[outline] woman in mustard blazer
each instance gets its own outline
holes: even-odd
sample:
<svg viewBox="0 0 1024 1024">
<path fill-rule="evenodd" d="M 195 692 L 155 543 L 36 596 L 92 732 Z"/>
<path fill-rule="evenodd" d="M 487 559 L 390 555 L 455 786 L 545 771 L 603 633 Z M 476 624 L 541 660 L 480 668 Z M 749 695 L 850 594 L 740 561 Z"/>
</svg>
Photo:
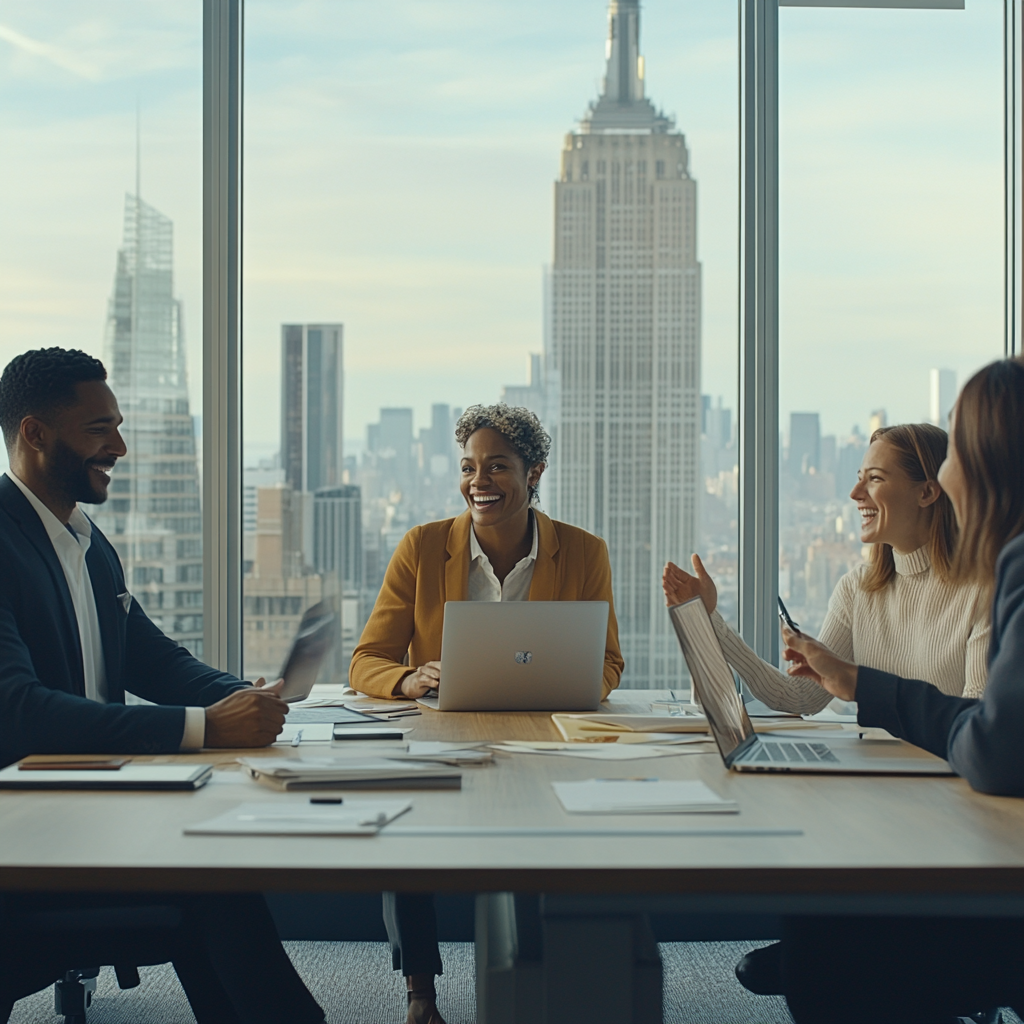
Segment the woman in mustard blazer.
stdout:
<svg viewBox="0 0 1024 1024">
<path fill-rule="evenodd" d="M 582 529 L 552 520 L 536 508 L 537 490 L 550 450 L 550 439 L 533 412 L 501 405 L 469 407 L 456 426 L 456 439 L 463 451 L 460 466 L 460 487 L 468 510 L 456 518 L 413 527 L 400 542 L 391 559 L 373 611 L 351 660 L 350 683 L 354 689 L 377 697 L 414 698 L 445 685 L 439 670 L 445 601 L 578 600 L 608 601 L 609 609 L 602 697 L 618 686 L 623 669 L 612 599 L 611 571 L 605 542 Z M 436 1006 L 434 977 L 442 972 L 432 894 L 385 893 L 384 916 L 392 946 L 394 968 L 406 975 L 409 1024 L 445 1024 Z"/>
</svg>

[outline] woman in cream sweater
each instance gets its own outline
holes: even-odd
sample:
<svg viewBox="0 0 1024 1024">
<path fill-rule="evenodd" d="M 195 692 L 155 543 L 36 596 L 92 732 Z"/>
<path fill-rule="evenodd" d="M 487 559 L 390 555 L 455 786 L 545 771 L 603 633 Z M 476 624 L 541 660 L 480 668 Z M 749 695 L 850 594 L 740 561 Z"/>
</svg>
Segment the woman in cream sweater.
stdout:
<svg viewBox="0 0 1024 1024">
<path fill-rule="evenodd" d="M 990 628 L 987 597 L 981 586 L 955 584 L 950 571 L 957 531 L 953 505 L 937 483 L 937 474 L 946 454 L 947 433 L 932 425 L 909 424 L 875 430 L 850 497 L 856 502 L 862 518 L 861 542 L 872 545 L 871 560 L 841 578 L 834 589 L 819 640 L 844 660 L 897 675 L 925 680 L 949 696 L 981 697 L 985 689 Z M 692 557 L 696 577 L 669 562 L 662 581 L 669 606 L 701 596 L 727 659 L 757 698 L 776 710 L 804 714 L 818 713 L 833 697 L 812 679 L 787 675 L 759 658 L 715 611 L 718 591 L 697 554 Z M 759 994 L 781 993 L 780 942 L 749 952 L 737 965 L 736 976 L 747 989 Z"/>
<path fill-rule="evenodd" d="M 926 680 L 949 696 L 980 697 L 984 692 L 990 626 L 986 601 L 978 586 L 959 586 L 948 578 L 956 531 L 952 506 L 935 479 L 946 452 L 947 432 L 928 424 L 908 424 L 875 430 L 850 497 L 856 502 L 862 518 L 861 541 L 872 546 L 871 560 L 843 576 L 836 586 L 818 639 L 842 659 L 899 675 Z M 701 595 L 727 659 L 756 697 L 776 710 L 809 715 L 822 710 L 833 698 L 812 680 L 789 676 L 757 657 L 715 610 L 718 591 L 698 556 L 693 555 L 695 577 L 669 562 L 662 579 L 669 606 Z"/>
</svg>

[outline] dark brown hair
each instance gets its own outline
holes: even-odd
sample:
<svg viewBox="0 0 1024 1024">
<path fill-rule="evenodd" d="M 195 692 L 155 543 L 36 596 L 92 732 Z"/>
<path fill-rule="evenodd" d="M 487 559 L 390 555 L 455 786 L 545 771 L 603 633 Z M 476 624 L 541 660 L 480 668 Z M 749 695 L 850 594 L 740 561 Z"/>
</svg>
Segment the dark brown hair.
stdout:
<svg viewBox="0 0 1024 1024">
<path fill-rule="evenodd" d="M 881 439 L 893 450 L 903 471 L 914 482 L 936 481 L 939 467 L 945 458 L 948 439 L 947 433 L 939 427 L 928 424 L 905 424 L 876 429 L 871 436 L 871 443 Z M 933 571 L 939 578 L 949 578 L 957 534 L 955 513 L 951 502 L 943 491 L 930 508 L 931 514 L 928 550 Z M 862 588 L 869 592 L 881 591 L 896 575 L 892 546 L 885 542 L 873 545 L 869 568 L 862 580 Z"/>
<path fill-rule="evenodd" d="M 1018 357 L 994 362 L 976 373 L 963 388 L 956 402 L 953 423 L 953 443 L 963 473 L 964 493 L 960 539 L 952 568 L 955 580 L 977 583 L 991 591 L 995 581 L 995 568 L 999 553 L 1005 544 L 1024 531 L 1024 359 Z"/>
</svg>

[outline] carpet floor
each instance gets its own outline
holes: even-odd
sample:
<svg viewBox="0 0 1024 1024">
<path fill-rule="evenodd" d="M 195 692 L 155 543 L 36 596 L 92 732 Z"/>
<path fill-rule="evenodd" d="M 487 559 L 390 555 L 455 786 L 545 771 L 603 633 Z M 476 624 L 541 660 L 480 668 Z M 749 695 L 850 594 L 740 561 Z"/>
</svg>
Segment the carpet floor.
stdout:
<svg viewBox="0 0 1024 1024">
<path fill-rule="evenodd" d="M 759 997 L 746 992 L 733 977 L 733 965 L 753 944 L 749 942 L 665 943 L 660 947 L 664 968 L 664 1024 L 792 1024 L 782 997 Z M 405 1002 L 402 981 L 390 968 L 390 951 L 385 943 L 285 942 L 285 946 L 310 990 L 327 1012 L 328 1024 L 404 1024 Z M 89 1024 L 194 1024 L 194 1018 L 171 966 L 142 968 L 142 984 L 135 989 L 120 992 L 111 969 L 102 970 L 94 1003 L 88 1014 Z M 442 943 L 442 956 L 447 971 L 438 981 L 439 1005 L 449 1024 L 475 1024 L 475 966 L 471 943 Z M 59 1024 L 64 1019 L 54 1014 L 52 988 L 17 1002 L 9 1024 Z M 1015 1015 L 1005 1014 L 1006 1024 L 1022 1024 Z"/>
</svg>

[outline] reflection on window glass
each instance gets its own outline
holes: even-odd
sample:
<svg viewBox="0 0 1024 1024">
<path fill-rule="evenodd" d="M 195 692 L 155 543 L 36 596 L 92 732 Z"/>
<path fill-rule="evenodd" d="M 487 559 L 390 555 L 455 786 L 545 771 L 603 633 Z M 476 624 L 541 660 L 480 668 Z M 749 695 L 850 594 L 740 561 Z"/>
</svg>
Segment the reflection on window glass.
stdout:
<svg viewBox="0 0 1024 1024">
<path fill-rule="evenodd" d="M 719 586 L 722 614 L 734 619 L 736 576 L 736 11 L 702 3 L 648 5 L 616 0 L 604 11 L 591 0 L 420 4 L 391 0 L 368 6 L 249 0 L 246 25 L 245 238 L 245 662 L 247 675 L 278 672 L 303 609 L 323 597 L 335 603 L 342 639 L 322 679 L 342 680 L 396 545 L 410 526 L 462 513 L 454 425 L 465 407 L 502 401 L 536 411 L 555 443 L 539 489 L 544 511 L 607 539 L 625 668 L 623 686 L 685 685 L 686 671 L 664 608 L 660 578 L 666 559 L 688 566 L 691 552 L 701 551 Z"/>
<path fill-rule="evenodd" d="M 158 626 L 198 655 L 202 654 L 202 542 L 197 438 L 201 400 L 201 129 L 202 9 L 198 0 L 155 0 L 141 5 L 105 0 L 49 0 L 44 4 L 0 4 L 0 89 L 5 97 L 0 113 L 0 185 L 4 243 L 0 251 L 0 366 L 25 350 L 54 346 L 82 349 L 101 358 L 125 419 L 122 431 L 129 453 L 115 468 L 107 503 L 87 510 L 119 551 L 132 592 Z"/>
<path fill-rule="evenodd" d="M 863 562 L 860 515 L 849 495 L 871 436 L 879 426 L 927 421 L 945 428 L 957 389 L 977 367 L 1002 355 L 1002 6 L 976 3 L 961 11 L 784 9 L 780 15 L 780 432 L 782 441 L 780 517 L 780 592 L 804 629 L 819 630 L 837 579 Z"/>
</svg>

